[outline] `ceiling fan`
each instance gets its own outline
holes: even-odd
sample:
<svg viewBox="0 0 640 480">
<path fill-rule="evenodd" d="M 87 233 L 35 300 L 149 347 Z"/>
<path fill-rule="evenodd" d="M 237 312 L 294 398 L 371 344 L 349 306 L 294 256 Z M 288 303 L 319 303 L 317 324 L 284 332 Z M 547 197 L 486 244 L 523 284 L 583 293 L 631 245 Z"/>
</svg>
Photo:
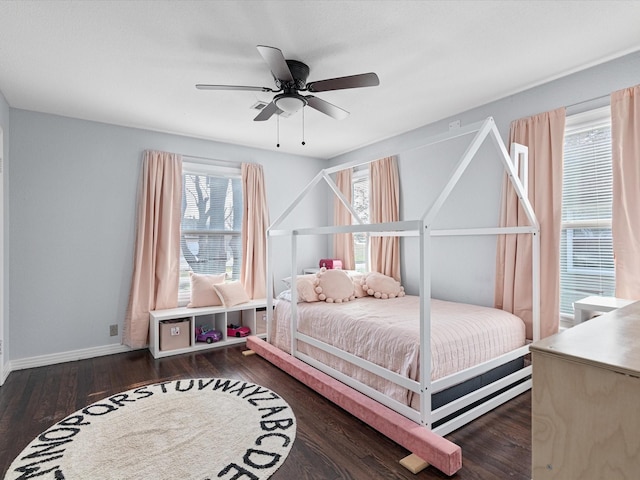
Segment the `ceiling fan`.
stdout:
<svg viewBox="0 0 640 480">
<path fill-rule="evenodd" d="M 302 62 L 295 60 L 287 60 L 280 49 L 268 46 L 258 45 L 257 49 L 268 65 L 275 80 L 276 89 L 266 87 L 231 85 L 219 85 L 197 84 L 195 88 L 203 90 L 237 90 L 271 92 L 276 93 L 271 102 L 263 108 L 253 121 L 264 121 L 269 119 L 272 115 L 284 112 L 292 114 L 304 107 L 308 106 L 335 119 L 342 119 L 348 116 L 349 112 L 317 97 L 312 95 L 301 95 L 300 92 L 309 92 L 313 93 L 336 90 L 374 86 L 379 85 L 379 78 L 374 72 L 323 80 L 306 83 L 310 68 Z"/>
</svg>

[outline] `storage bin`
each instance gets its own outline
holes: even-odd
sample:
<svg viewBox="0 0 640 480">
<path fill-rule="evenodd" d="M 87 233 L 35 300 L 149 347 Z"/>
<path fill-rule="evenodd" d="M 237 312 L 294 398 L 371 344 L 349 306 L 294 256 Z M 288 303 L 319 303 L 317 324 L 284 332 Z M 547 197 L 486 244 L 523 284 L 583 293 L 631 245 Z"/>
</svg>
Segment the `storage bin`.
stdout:
<svg viewBox="0 0 640 480">
<path fill-rule="evenodd" d="M 324 267 L 328 269 L 342 269 L 342 261 L 338 259 L 320 259 L 319 263 L 319 267 L 322 268 Z"/>
<path fill-rule="evenodd" d="M 190 319 L 186 318 L 184 319 L 180 319 L 161 321 L 159 323 L 159 336 L 160 350 L 173 350 L 181 348 L 188 348 L 190 345 Z"/>
</svg>

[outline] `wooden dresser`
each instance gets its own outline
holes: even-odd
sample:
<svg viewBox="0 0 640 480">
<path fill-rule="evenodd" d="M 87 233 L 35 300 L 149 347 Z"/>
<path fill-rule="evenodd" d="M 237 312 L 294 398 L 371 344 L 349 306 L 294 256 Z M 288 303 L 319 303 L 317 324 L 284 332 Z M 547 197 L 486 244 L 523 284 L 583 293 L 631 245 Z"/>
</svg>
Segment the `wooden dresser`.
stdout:
<svg viewBox="0 0 640 480">
<path fill-rule="evenodd" d="M 579 480 L 640 479 L 640 302 L 635 302 L 535 343 L 531 345 L 533 370 L 532 411 L 532 472 L 534 480 Z"/>
</svg>

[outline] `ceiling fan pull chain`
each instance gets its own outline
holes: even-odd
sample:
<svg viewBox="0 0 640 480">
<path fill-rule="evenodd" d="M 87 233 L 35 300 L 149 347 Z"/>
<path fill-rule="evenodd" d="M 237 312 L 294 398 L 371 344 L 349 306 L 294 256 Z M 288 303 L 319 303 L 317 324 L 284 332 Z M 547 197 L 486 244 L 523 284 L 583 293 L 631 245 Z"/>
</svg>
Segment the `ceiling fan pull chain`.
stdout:
<svg viewBox="0 0 640 480">
<path fill-rule="evenodd" d="M 304 147 L 305 143 L 305 114 L 304 116 L 305 111 L 305 107 L 303 105 L 302 112 L 302 144 Z"/>
<path fill-rule="evenodd" d="M 277 143 L 276 145 L 278 149 L 280 147 L 279 136 L 279 121 L 280 115 L 278 115 L 276 116 L 277 122 Z"/>
</svg>

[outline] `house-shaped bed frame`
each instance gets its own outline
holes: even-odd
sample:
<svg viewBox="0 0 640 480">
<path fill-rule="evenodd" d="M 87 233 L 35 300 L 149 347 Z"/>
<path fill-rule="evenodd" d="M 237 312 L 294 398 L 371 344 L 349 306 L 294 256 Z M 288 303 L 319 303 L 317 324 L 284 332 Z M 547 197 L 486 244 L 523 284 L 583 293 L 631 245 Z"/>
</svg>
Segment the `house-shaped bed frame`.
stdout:
<svg viewBox="0 0 640 480">
<path fill-rule="evenodd" d="M 273 291 L 272 242 L 274 236 L 289 236 L 291 243 L 291 354 L 284 353 L 257 337 L 250 337 L 247 343 L 251 349 L 409 450 L 413 454 L 402 461 L 414 473 L 429 463 L 449 475 L 453 475 L 462 465 L 460 448 L 442 437 L 532 387 L 530 365 L 432 411 L 431 395 L 528 354 L 528 345 L 481 364 L 432 382 L 430 337 L 431 323 L 431 264 L 432 236 L 467 236 L 527 234 L 532 236 L 532 255 L 533 341 L 539 339 L 539 256 L 540 250 L 539 225 L 526 193 L 527 147 L 513 144 L 511 159 L 491 116 L 484 121 L 427 139 L 420 148 L 468 135 L 475 134 L 454 169 L 444 188 L 420 218 L 413 220 L 363 225 L 355 211 L 339 190 L 330 175 L 341 170 L 367 164 L 371 162 L 349 162 L 321 171 L 267 231 L 267 291 Z M 297 275 L 297 238 L 306 235 L 326 235 L 349 232 L 364 232 L 371 235 L 420 236 L 420 379 L 414 381 L 297 332 L 297 291 L 294 282 Z M 518 226 L 432 230 L 433 222 L 455 186 L 487 137 L 492 139 L 495 149 L 528 219 L 529 226 Z M 333 226 L 279 230 L 279 225 L 311 190 L 324 179 L 333 192 L 351 212 L 359 225 Z M 420 410 L 416 411 L 322 364 L 298 351 L 295 340 L 303 341 L 353 363 L 420 395 Z M 268 330 L 271 323 L 273 299 L 267 298 Z M 445 421 L 432 429 L 433 423 Z"/>
</svg>

